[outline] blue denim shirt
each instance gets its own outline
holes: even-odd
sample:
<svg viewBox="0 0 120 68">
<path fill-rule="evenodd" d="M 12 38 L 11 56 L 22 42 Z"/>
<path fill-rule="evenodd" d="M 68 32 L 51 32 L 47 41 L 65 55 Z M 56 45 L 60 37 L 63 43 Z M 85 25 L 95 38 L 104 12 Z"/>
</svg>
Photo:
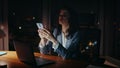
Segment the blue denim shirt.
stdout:
<svg viewBox="0 0 120 68">
<path fill-rule="evenodd" d="M 80 58 L 81 53 L 80 52 L 80 36 L 79 31 L 74 32 L 73 34 L 68 36 L 67 39 L 66 46 L 67 44 L 68 48 L 64 48 L 62 44 L 62 33 L 58 34 L 57 33 L 58 30 L 56 28 L 53 32 L 54 37 L 57 39 L 58 43 L 56 46 L 57 47 L 52 47 L 52 42 L 49 42 L 45 47 L 41 48 L 40 47 L 40 52 L 42 52 L 44 54 L 49 54 L 51 50 L 55 50 L 53 51 L 55 52 L 64 59 L 76 59 Z"/>
</svg>

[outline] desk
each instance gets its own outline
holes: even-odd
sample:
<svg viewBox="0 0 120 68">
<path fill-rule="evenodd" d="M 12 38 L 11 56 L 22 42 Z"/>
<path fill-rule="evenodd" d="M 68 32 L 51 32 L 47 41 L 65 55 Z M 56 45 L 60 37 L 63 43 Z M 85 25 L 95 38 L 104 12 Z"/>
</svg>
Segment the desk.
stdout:
<svg viewBox="0 0 120 68">
<path fill-rule="evenodd" d="M 39 53 L 35 53 L 35 56 L 39 56 L 44 58 L 56 61 L 56 63 L 54 64 L 52 64 L 41 67 L 39 68 L 86 68 L 87 64 L 87 63 L 83 61 L 71 60 L 63 60 L 61 57 L 48 55 L 44 55 Z M 5 55 L 0 56 L 0 63 L 4 62 L 5 63 L 7 64 L 7 68 L 30 68 L 30 66 L 26 64 L 19 61 L 19 59 L 18 59 L 15 51 L 5 51 L 8 53 Z"/>
</svg>

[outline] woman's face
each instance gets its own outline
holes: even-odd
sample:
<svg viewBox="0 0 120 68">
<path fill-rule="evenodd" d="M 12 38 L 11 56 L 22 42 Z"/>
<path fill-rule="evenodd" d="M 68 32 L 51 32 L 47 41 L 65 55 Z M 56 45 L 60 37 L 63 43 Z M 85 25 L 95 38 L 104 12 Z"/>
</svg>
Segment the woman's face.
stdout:
<svg viewBox="0 0 120 68">
<path fill-rule="evenodd" d="M 68 11 L 64 9 L 61 9 L 59 15 L 59 24 L 63 25 L 67 23 L 68 23 L 69 19 L 70 16 Z"/>
</svg>

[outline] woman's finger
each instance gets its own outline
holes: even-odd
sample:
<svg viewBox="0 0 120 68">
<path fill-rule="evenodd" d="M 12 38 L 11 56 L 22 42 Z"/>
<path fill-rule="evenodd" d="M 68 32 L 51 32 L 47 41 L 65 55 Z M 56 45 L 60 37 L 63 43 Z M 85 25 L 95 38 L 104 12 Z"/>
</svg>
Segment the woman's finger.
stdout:
<svg viewBox="0 0 120 68">
<path fill-rule="evenodd" d="M 49 34 L 51 33 L 46 29 L 44 28 L 43 30 Z"/>
</svg>

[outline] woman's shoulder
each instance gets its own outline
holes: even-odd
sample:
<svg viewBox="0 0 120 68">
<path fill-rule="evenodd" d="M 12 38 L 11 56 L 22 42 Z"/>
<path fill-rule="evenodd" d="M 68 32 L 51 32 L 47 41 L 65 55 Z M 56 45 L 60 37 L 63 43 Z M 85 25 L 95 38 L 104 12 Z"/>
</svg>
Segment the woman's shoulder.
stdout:
<svg viewBox="0 0 120 68">
<path fill-rule="evenodd" d="M 69 36 L 74 37 L 79 37 L 79 31 L 77 30 L 69 34 Z"/>
<path fill-rule="evenodd" d="M 61 31 L 57 28 L 54 28 L 53 30 L 53 34 L 55 32 Z"/>
<path fill-rule="evenodd" d="M 53 35 L 55 36 L 60 34 L 61 32 L 62 31 L 57 28 L 54 28 L 53 31 Z"/>
<path fill-rule="evenodd" d="M 80 34 L 79 30 L 76 30 L 74 34 L 74 35 L 78 35 L 77 36 Z"/>
</svg>

